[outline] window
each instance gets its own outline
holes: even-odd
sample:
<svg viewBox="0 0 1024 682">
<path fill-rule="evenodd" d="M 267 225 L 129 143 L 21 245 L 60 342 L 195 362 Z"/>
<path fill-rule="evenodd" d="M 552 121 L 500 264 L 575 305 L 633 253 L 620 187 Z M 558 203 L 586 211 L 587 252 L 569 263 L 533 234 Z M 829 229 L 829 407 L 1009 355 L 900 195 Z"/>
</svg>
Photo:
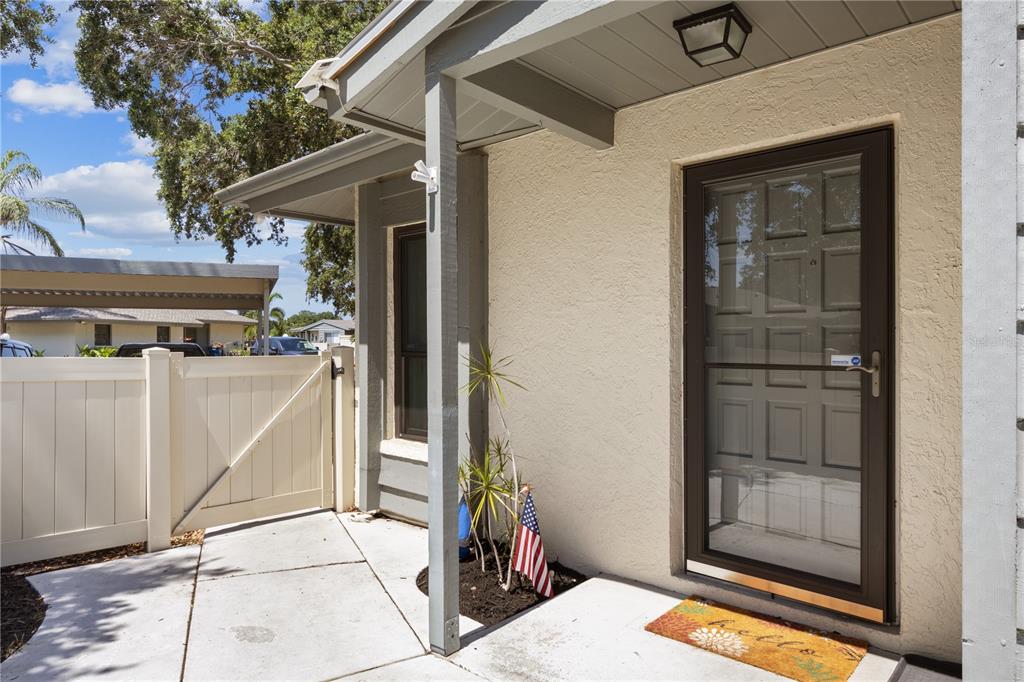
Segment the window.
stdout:
<svg viewBox="0 0 1024 682">
<path fill-rule="evenodd" d="M 395 406 L 397 436 L 422 440 L 427 437 L 427 352 L 426 305 L 426 249 L 425 226 L 419 225 L 395 231 L 394 256 L 395 339 L 396 362 L 395 367 Z"/>
<path fill-rule="evenodd" d="M 170 342 L 170 326 L 157 326 L 156 342 L 161 343 L 166 343 Z"/>
<path fill-rule="evenodd" d="M 111 325 L 107 324 L 96 324 L 94 327 L 94 346 L 111 346 L 112 342 Z"/>
<path fill-rule="evenodd" d="M 878 622 L 891 621 L 890 432 L 890 371 L 892 314 L 891 129 L 881 129 L 685 168 L 685 290 L 686 570 L 752 587 Z"/>
<path fill-rule="evenodd" d="M 198 328 L 194 327 L 185 327 L 183 331 L 183 341 L 193 343 L 197 342 L 199 332 Z"/>
</svg>

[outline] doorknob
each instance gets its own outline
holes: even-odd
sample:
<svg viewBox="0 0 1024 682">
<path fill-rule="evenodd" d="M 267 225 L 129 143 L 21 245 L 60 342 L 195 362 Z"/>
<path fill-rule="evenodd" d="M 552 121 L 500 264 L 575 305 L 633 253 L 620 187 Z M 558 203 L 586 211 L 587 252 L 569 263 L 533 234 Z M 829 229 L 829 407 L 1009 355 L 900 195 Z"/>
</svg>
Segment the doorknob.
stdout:
<svg viewBox="0 0 1024 682">
<path fill-rule="evenodd" d="M 872 351 L 871 357 L 872 363 L 872 367 L 856 366 L 850 366 L 845 368 L 846 371 L 859 371 L 867 374 L 871 376 L 871 388 L 872 396 L 876 398 L 880 396 L 881 356 L 880 351 Z"/>
</svg>

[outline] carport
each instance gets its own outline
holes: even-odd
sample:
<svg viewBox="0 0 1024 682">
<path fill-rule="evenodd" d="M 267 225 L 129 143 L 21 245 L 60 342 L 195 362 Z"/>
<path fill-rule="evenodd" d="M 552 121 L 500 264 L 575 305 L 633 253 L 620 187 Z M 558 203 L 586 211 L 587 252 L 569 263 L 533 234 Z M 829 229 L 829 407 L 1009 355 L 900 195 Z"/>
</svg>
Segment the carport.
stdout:
<svg viewBox="0 0 1024 682">
<path fill-rule="evenodd" d="M 269 336 L 269 296 L 278 278 L 278 266 L 162 261 L 126 261 L 113 259 L 71 258 L 0 254 L 0 295 L 4 306 L 22 306 L 45 307 L 59 306 L 254 310 L 260 313 L 259 333 L 261 337 Z M 267 353 L 267 343 L 260 346 Z"/>
</svg>

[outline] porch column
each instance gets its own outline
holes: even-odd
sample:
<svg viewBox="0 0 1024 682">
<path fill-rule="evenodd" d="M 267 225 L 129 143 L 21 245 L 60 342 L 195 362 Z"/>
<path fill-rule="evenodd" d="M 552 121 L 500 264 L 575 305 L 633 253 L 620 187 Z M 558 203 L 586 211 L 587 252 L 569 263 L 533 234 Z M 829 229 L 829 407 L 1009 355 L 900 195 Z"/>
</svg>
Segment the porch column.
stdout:
<svg viewBox="0 0 1024 682">
<path fill-rule="evenodd" d="M 356 505 L 364 511 L 376 510 L 379 506 L 380 443 L 383 437 L 384 411 L 384 390 L 386 371 L 386 231 L 381 223 L 381 212 L 378 182 L 369 182 L 359 186 L 357 191 L 356 250 L 356 307 L 358 419 L 357 441 L 359 466 Z"/>
<path fill-rule="evenodd" d="M 1014 0 L 968 0 L 963 4 L 962 53 L 962 325 L 962 391 L 963 484 L 962 497 L 962 620 L 963 678 L 1013 680 L 1020 627 L 1015 584 L 1019 529 L 1024 512 L 1015 483 L 1018 478 L 1016 439 L 1017 402 L 1015 340 L 1018 271 L 1016 257 L 1019 225 L 1024 216 L 1017 215 L 1017 62 L 1016 9 Z"/>
<path fill-rule="evenodd" d="M 457 475 L 459 447 L 459 278 L 457 223 L 458 185 L 456 134 L 456 83 L 452 78 L 441 73 L 428 50 L 425 79 L 426 165 L 437 169 L 438 190 L 427 195 L 427 229 L 428 441 L 429 606 L 429 638 L 432 651 L 445 656 L 459 650 L 459 613 L 457 513 L 458 496 Z"/>
<path fill-rule="evenodd" d="M 260 317 L 260 331 L 262 338 L 260 345 L 261 354 L 265 356 L 269 355 L 269 338 L 270 334 L 269 317 L 269 311 L 270 307 L 269 303 L 270 291 L 269 281 L 264 280 L 263 285 L 263 305 Z"/>
</svg>

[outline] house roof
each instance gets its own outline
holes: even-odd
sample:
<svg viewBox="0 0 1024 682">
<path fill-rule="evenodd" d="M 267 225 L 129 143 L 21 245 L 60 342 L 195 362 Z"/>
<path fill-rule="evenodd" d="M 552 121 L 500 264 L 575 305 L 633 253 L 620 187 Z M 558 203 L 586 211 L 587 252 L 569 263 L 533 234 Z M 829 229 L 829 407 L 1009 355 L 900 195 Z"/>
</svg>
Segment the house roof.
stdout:
<svg viewBox="0 0 1024 682">
<path fill-rule="evenodd" d="M 289 333 L 297 333 L 315 329 L 324 328 L 348 332 L 355 330 L 355 321 L 350 318 L 346 319 L 329 319 L 319 320 L 304 326 L 291 329 Z"/>
<path fill-rule="evenodd" d="M 89 308 L 67 307 L 29 308 L 10 307 L 7 314 L 7 322 L 80 321 L 103 323 L 138 323 L 195 326 L 201 326 L 206 323 L 215 323 L 253 325 L 257 321 L 231 311 L 215 310 L 119 308 Z"/>
<path fill-rule="evenodd" d="M 227 309 L 261 309 L 267 292 L 277 283 L 278 266 L 213 263 L 50 257 L 1 254 L 0 259 L 0 293 L 5 305 L 31 307 L 122 307 L 129 304 L 135 308 L 165 309 L 169 308 L 222 310 Z"/>
<path fill-rule="evenodd" d="M 421 147 L 396 140 L 380 133 L 365 133 L 335 144 L 232 185 L 215 193 L 218 200 L 225 204 L 245 206 L 254 213 L 265 213 L 279 217 L 308 220 L 330 224 L 354 225 L 355 201 L 353 185 L 390 171 L 395 167 L 411 167 L 423 154 Z"/>
</svg>

